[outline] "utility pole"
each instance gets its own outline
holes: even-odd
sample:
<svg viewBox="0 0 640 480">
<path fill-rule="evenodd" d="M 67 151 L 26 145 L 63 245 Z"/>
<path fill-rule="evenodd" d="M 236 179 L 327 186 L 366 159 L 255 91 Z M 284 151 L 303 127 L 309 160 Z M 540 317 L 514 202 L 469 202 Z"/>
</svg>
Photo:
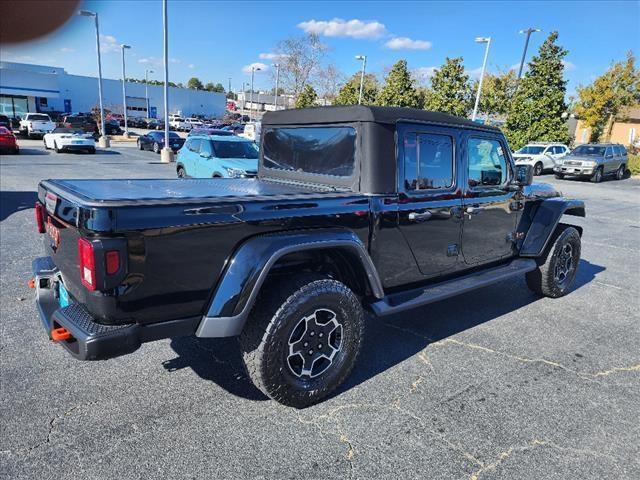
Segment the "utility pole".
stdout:
<svg viewBox="0 0 640 480">
<path fill-rule="evenodd" d="M 125 129 L 124 137 L 127 138 L 129 137 L 128 124 L 127 110 L 126 95 L 126 85 L 125 62 L 125 49 L 130 49 L 131 47 L 125 44 L 121 44 L 122 60 L 122 76 L 123 98 L 124 125 Z"/>
<path fill-rule="evenodd" d="M 253 100 L 254 80 L 254 75 L 255 71 L 259 71 L 262 69 L 259 67 L 252 66 L 251 69 L 251 81 L 250 104 L 251 102 L 250 109 L 250 117 L 251 117 L 253 109 Z"/>
<path fill-rule="evenodd" d="M 273 65 L 276 69 L 276 79 L 275 83 L 274 102 L 274 111 L 277 111 L 278 97 L 279 84 L 279 80 L 280 64 L 275 64 Z"/>
<path fill-rule="evenodd" d="M 150 73 L 154 73 L 154 71 L 149 69 L 145 69 L 145 93 L 147 112 L 147 118 L 151 118 L 150 115 L 150 105 L 148 91 L 148 74 Z"/>
<path fill-rule="evenodd" d="M 166 163 L 171 163 L 173 160 L 173 152 L 170 147 L 169 138 L 169 111 L 168 85 L 169 81 L 168 64 L 168 23 L 167 0 L 163 0 L 163 21 L 164 59 L 164 105 L 165 137 L 164 146 L 161 152 L 161 162 Z"/>
<path fill-rule="evenodd" d="M 363 92 L 363 88 L 364 78 L 366 66 L 366 61 L 367 57 L 364 55 L 357 55 L 355 58 L 362 61 L 361 74 L 360 84 L 359 91 L 358 104 L 361 105 L 362 101 Z"/>
<path fill-rule="evenodd" d="M 485 53 L 482 68 L 474 107 L 472 117 L 472 121 L 475 121 L 479 105 L 484 74 L 485 74 L 486 65 L 491 42 L 491 37 L 478 37 L 475 39 L 476 43 L 485 43 L 486 45 Z"/>
</svg>

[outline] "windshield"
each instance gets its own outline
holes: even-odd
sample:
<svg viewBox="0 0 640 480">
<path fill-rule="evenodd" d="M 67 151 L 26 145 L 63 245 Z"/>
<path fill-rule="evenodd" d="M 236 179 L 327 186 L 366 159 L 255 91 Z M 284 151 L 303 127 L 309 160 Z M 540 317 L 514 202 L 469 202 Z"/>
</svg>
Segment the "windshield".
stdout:
<svg viewBox="0 0 640 480">
<path fill-rule="evenodd" d="M 523 147 L 515 152 L 517 154 L 529 154 L 536 155 L 542 153 L 545 147 L 541 146 L 530 146 L 528 145 Z"/>
<path fill-rule="evenodd" d="M 586 155 L 593 156 L 603 156 L 607 147 L 600 146 L 583 145 L 576 148 L 572 151 L 570 155 L 577 156 L 582 156 Z"/>
<path fill-rule="evenodd" d="M 82 134 L 82 136 L 85 132 L 81 129 L 73 128 L 60 127 L 58 127 L 54 129 L 52 133 L 56 133 L 77 134 Z"/>
<path fill-rule="evenodd" d="M 242 141 L 212 141 L 216 158 L 233 158 L 254 159 L 258 159 L 258 149 L 252 142 Z"/>
<path fill-rule="evenodd" d="M 28 120 L 33 121 L 50 121 L 50 119 L 47 115 L 39 114 L 31 114 L 28 116 Z"/>
</svg>

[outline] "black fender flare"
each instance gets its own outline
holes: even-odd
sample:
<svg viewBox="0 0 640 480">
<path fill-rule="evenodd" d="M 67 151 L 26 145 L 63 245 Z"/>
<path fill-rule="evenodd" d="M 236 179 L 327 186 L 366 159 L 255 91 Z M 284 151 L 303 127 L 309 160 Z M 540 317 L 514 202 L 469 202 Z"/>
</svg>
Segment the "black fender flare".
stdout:
<svg viewBox="0 0 640 480">
<path fill-rule="evenodd" d="M 527 257 L 538 257 L 543 254 L 547 245 L 560 221 L 563 215 L 570 215 L 582 217 L 586 217 L 586 212 L 584 202 L 580 200 L 557 197 L 543 200 L 536 210 L 529 227 L 519 252 L 520 256 Z"/>
<path fill-rule="evenodd" d="M 272 266 L 281 258 L 290 253 L 313 250 L 332 249 L 346 250 L 359 261 L 367 275 L 368 284 L 374 296 L 379 299 L 384 297 L 384 291 L 376 269 L 364 243 L 352 232 L 347 230 L 321 230 L 323 231 L 287 232 L 258 236 L 245 241 L 235 252 L 227 262 L 216 287 L 207 310 L 196 331 L 196 337 L 225 337 L 239 335 L 242 330 L 257 296 Z"/>
</svg>

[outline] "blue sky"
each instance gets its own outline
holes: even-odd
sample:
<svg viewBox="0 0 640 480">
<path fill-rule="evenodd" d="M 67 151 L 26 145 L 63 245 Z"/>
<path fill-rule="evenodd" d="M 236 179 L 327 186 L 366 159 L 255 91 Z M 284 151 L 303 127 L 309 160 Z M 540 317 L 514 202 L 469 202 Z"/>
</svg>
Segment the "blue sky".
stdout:
<svg viewBox="0 0 640 480">
<path fill-rule="evenodd" d="M 309 31 L 320 33 L 322 40 L 329 48 L 328 59 L 347 75 L 360 69 L 355 54 L 368 55 L 368 71 L 381 74 L 398 59 L 405 58 L 414 71 L 426 74 L 442 64 L 446 56 L 463 56 L 466 69 L 476 75 L 482 62 L 484 46 L 474 43 L 475 36 L 492 36 L 489 64 L 491 70 L 510 68 L 519 62 L 524 42 L 518 30 L 531 26 L 542 29 L 541 33 L 533 33 L 528 55 L 529 59 L 550 31 L 559 30 L 559 43 L 569 50 L 566 72 L 569 94 L 580 83 L 586 84 L 605 70 L 611 61 L 623 59 L 627 50 L 640 51 L 640 1 L 604 1 L 558 2 L 547 1 L 447 2 L 283 1 L 279 2 L 203 1 L 169 1 L 170 65 L 170 80 L 183 83 L 193 75 L 204 81 L 221 82 L 226 87 L 230 76 L 233 90 L 250 78 L 242 69 L 255 61 L 270 65 L 274 61 L 267 58 L 279 40 Z M 150 77 L 161 79 L 162 37 L 162 12 L 160 0 L 84 1 L 83 8 L 97 11 L 100 16 L 104 76 L 110 78 L 121 78 L 119 43 L 128 43 L 134 48 L 127 53 L 127 76 L 142 78 L 146 67 L 157 71 Z M 28 44 L 4 46 L 0 54 L 2 60 L 60 66 L 73 74 L 96 75 L 94 26 L 88 18 L 74 17 L 63 27 L 46 38 Z M 267 72 L 256 75 L 256 88 L 272 88 L 272 77 Z"/>
</svg>

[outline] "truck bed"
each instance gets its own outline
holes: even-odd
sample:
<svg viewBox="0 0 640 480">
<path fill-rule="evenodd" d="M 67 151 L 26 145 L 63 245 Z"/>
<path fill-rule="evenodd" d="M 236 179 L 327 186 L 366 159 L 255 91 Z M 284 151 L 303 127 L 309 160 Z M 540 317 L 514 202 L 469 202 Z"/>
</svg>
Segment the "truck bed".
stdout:
<svg viewBox="0 0 640 480">
<path fill-rule="evenodd" d="M 78 179 L 64 180 L 47 180 L 41 183 L 47 190 L 61 195 L 68 200 L 79 205 L 91 207 L 107 207 L 195 203 L 210 201 L 236 201 L 241 198 L 254 200 L 267 199 L 275 200 L 282 197 L 307 197 L 331 192 L 340 195 L 353 195 L 353 193 L 315 185 L 303 185 L 253 179 L 217 179 L 177 179 L 89 180 Z"/>
</svg>

